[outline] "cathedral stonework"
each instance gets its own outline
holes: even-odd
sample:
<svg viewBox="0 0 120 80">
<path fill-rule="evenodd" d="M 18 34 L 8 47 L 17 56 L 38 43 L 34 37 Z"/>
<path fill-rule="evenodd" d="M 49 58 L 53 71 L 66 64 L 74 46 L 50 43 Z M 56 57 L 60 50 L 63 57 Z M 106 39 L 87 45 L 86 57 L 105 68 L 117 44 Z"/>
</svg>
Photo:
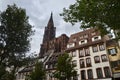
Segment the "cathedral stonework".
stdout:
<svg viewBox="0 0 120 80">
<path fill-rule="evenodd" d="M 44 54 L 48 52 L 50 50 L 54 50 L 54 52 L 61 52 L 65 50 L 66 48 L 67 43 L 69 39 L 69 37 L 64 34 L 63 34 L 60 36 L 56 38 L 55 36 L 56 34 L 56 27 L 54 27 L 53 16 L 51 12 L 51 15 L 47 25 L 47 27 L 45 27 L 43 39 L 43 41 L 41 45 L 40 52 L 39 56 L 42 57 L 44 57 Z"/>
</svg>

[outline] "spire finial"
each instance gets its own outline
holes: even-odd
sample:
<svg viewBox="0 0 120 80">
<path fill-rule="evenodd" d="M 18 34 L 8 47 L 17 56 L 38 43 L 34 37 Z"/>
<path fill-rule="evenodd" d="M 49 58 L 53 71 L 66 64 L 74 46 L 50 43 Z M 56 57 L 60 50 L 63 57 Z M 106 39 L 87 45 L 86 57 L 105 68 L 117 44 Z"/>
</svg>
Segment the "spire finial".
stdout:
<svg viewBox="0 0 120 80">
<path fill-rule="evenodd" d="M 51 16 L 53 16 L 53 12 L 51 10 Z"/>
<path fill-rule="evenodd" d="M 51 11 L 51 15 L 47 26 L 50 27 L 54 27 L 53 18 L 53 13 Z"/>
</svg>

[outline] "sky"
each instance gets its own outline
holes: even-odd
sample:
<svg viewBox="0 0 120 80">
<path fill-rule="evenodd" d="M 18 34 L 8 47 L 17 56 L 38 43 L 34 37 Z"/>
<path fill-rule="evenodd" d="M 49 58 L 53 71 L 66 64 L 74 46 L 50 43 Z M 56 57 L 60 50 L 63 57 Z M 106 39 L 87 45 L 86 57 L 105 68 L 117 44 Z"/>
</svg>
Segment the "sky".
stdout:
<svg viewBox="0 0 120 80">
<path fill-rule="evenodd" d="M 40 49 L 40 45 L 42 42 L 43 37 L 44 33 L 45 26 L 47 26 L 48 21 L 50 17 L 51 12 L 53 13 L 53 17 L 54 25 L 56 28 L 56 37 L 60 36 L 62 34 L 66 34 L 67 36 L 71 36 L 70 35 L 80 31 L 79 24 L 77 24 L 73 26 L 69 23 L 66 23 L 59 14 L 63 12 L 63 9 L 64 7 L 67 8 L 70 6 L 68 5 L 75 3 L 75 0 L 1 0 L 0 3 L 0 11 L 4 11 L 7 7 L 7 5 L 11 5 L 15 3 L 17 6 L 25 9 L 27 14 L 29 17 L 29 22 L 33 27 L 34 25 L 33 30 L 35 30 L 35 33 L 32 37 L 31 35 L 32 39 L 31 44 L 31 49 L 29 53 L 29 54 L 31 53 L 38 54 Z"/>
</svg>

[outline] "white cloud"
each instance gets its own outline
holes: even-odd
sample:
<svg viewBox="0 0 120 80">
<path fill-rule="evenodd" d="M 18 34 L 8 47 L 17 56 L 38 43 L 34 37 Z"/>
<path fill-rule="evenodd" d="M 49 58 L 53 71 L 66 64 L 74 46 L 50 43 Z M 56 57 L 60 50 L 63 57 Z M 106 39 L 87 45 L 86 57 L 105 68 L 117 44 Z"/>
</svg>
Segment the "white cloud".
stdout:
<svg viewBox="0 0 120 80">
<path fill-rule="evenodd" d="M 48 21 L 50 16 L 51 10 L 53 13 L 54 24 L 56 28 L 56 36 L 60 36 L 61 34 L 66 33 L 68 35 L 69 35 L 76 32 L 80 31 L 79 26 L 79 25 L 74 26 L 74 27 L 69 23 L 65 23 L 62 18 L 58 15 L 63 11 L 61 10 L 65 7 L 67 7 L 71 4 L 75 2 L 75 0 L 1 0 L 0 3 L 0 10 L 2 11 L 6 9 L 8 4 L 12 4 L 14 3 L 18 6 L 23 8 L 26 9 L 26 12 L 29 17 L 29 20 L 30 24 L 34 26 L 35 31 L 36 31 L 34 36 L 32 36 L 31 47 L 31 52 L 34 52 L 39 53 L 40 45 L 42 42 L 43 35 L 44 33 L 44 29 L 47 24 Z"/>
</svg>

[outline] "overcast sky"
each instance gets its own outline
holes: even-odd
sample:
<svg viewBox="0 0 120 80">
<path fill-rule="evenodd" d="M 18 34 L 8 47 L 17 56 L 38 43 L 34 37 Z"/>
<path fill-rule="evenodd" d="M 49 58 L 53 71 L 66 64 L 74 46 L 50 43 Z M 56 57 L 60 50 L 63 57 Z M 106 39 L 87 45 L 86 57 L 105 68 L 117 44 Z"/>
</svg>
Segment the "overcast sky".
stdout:
<svg viewBox="0 0 120 80">
<path fill-rule="evenodd" d="M 23 8 L 26 9 L 26 12 L 29 17 L 29 20 L 30 24 L 34 26 L 35 31 L 35 35 L 33 37 L 32 35 L 31 47 L 31 51 L 28 53 L 33 53 L 34 51 L 37 55 L 39 53 L 40 45 L 42 42 L 44 31 L 44 29 L 47 24 L 50 17 L 51 12 L 53 12 L 53 16 L 54 24 L 56 28 L 56 37 L 61 35 L 62 34 L 67 34 L 69 36 L 72 34 L 77 32 L 80 31 L 79 26 L 79 24 L 77 24 L 74 26 L 73 26 L 69 23 L 64 22 L 64 21 L 61 16 L 58 15 L 61 13 L 62 13 L 64 7 L 69 7 L 69 5 L 74 3 L 76 1 L 74 0 L 1 0 L 0 3 L 0 11 L 4 11 L 7 7 L 8 3 L 10 6 L 10 4 L 14 4 L 14 3 L 18 6 Z"/>
</svg>

